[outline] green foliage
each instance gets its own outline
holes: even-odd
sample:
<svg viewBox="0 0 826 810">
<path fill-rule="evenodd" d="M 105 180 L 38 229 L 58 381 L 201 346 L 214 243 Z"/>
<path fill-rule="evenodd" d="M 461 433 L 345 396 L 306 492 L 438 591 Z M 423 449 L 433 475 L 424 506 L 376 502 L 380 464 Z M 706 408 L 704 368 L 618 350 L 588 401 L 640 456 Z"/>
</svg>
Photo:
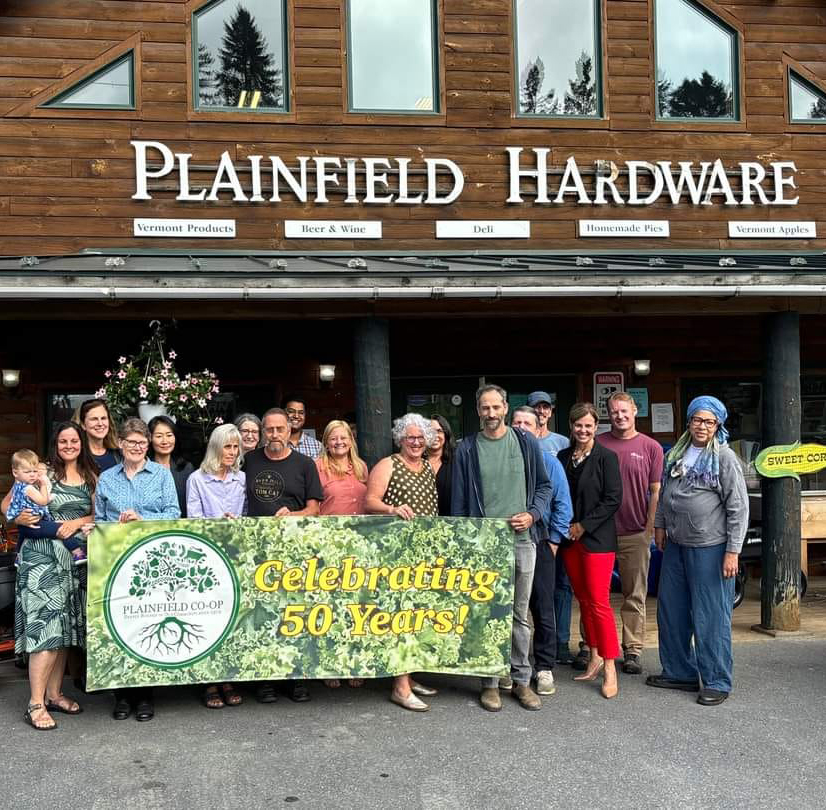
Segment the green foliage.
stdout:
<svg viewBox="0 0 826 810">
<path fill-rule="evenodd" d="M 95 690 L 122 685 L 194 683 L 275 678 L 382 677 L 414 670 L 476 675 L 501 675 L 507 671 L 510 654 L 513 587 L 513 533 L 504 520 L 425 518 L 407 521 L 381 517 L 330 517 L 326 518 L 246 518 L 234 520 L 181 520 L 99 526 L 90 537 L 88 632 L 89 680 Z M 157 532 L 173 529 L 203 536 L 224 550 L 235 566 L 241 586 L 240 610 L 232 632 L 214 654 L 186 668 L 161 670 L 137 661 L 121 650 L 112 639 L 103 618 L 102 595 L 110 572 L 126 549 Z M 284 568 L 305 567 L 308 559 L 317 557 L 319 570 L 329 566 L 340 567 L 342 558 L 353 556 L 360 567 L 432 564 L 440 557 L 447 567 L 498 571 L 491 601 L 475 601 L 459 590 L 390 590 L 385 580 L 375 591 L 261 591 L 253 586 L 257 568 L 268 560 L 282 560 Z M 433 622 L 426 621 L 419 632 L 353 635 L 354 624 L 348 604 L 373 604 L 390 614 L 419 609 L 458 611 L 465 604 L 469 609 L 463 632 L 438 633 Z M 286 606 L 306 605 L 305 618 L 314 605 L 330 605 L 333 621 L 325 635 L 314 636 L 305 631 L 292 638 L 279 633 Z M 161 627 L 161 641 L 177 644 L 179 628 Z"/>
</svg>

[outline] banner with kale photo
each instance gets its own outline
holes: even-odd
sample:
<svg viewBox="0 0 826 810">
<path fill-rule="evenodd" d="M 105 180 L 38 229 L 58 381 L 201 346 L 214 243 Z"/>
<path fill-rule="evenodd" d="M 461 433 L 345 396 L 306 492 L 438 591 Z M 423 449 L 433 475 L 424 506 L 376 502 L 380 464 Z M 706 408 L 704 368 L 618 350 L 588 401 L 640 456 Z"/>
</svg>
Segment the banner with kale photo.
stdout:
<svg viewBox="0 0 826 810">
<path fill-rule="evenodd" d="M 90 690 L 132 686 L 277 679 L 368 678 L 422 671 L 485 676 L 506 675 L 509 669 L 513 590 L 513 533 L 505 520 L 450 518 L 319 517 L 157 521 L 99 525 L 89 537 L 87 679 Z"/>
</svg>

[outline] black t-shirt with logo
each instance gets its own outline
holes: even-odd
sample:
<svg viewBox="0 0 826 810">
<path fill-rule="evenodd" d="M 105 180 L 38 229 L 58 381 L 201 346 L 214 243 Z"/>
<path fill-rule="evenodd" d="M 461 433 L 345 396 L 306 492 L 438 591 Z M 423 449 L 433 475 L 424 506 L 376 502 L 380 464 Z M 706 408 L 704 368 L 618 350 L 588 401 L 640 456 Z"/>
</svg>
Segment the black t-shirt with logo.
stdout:
<svg viewBox="0 0 826 810">
<path fill-rule="evenodd" d="M 323 501 L 323 493 L 315 462 L 310 458 L 293 450 L 285 459 L 277 461 L 267 458 L 262 447 L 246 453 L 244 459 L 249 516 L 272 516 L 285 505 L 291 511 L 298 511 L 304 509 L 308 500 L 313 499 L 319 501 Z"/>
</svg>

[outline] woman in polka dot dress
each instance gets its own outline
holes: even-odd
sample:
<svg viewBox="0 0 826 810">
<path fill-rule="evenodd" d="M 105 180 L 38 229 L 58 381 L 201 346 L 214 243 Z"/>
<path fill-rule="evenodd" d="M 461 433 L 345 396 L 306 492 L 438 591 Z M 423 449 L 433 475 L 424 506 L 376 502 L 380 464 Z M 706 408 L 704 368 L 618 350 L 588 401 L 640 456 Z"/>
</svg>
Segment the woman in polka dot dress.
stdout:
<svg viewBox="0 0 826 810">
<path fill-rule="evenodd" d="M 379 461 L 369 475 L 364 509 L 370 514 L 391 515 L 406 520 L 421 516 L 438 516 L 438 500 L 435 474 L 424 456 L 425 451 L 433 442 L 434 436 L 430 421 L 418 414 L 409 413 L 394 421 L 392 433 L 399 452 Z M 421 712 L 429 710 L 429 705 L 420 700 L 418 696 L 433 696 L 438 691 L 416 682 L 406 673 L 395 678 L 390 700 L 408 710 Z"/>
</svg>

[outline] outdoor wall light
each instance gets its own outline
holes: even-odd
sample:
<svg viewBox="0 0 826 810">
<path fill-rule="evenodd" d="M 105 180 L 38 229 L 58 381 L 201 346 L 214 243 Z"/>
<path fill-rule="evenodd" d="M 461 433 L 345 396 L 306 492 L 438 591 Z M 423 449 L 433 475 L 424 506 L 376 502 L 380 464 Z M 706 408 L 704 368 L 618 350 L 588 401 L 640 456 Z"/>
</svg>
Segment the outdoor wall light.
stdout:
<svg viewBox="0 0 826 810">
<path fill-rule="evenodd" d="M 332 383 L 335 378 L 335 364 L 319 364 L 319 380 L 326 383 Z"/>
<path fill-rule="evenodd" d="M 18 386 L 20 382 L 20 369 L 2 369 L 2 383 L 4 387 L 10 388 L 14 388 Z"/>
<path fill-rule="evenodd" d="M 648 359 L 638 359 L 634 361 L 634 372 L 636 376 L 646 376 L 650 374 L 651 368 L 651 361 Z"/>
</svg>

